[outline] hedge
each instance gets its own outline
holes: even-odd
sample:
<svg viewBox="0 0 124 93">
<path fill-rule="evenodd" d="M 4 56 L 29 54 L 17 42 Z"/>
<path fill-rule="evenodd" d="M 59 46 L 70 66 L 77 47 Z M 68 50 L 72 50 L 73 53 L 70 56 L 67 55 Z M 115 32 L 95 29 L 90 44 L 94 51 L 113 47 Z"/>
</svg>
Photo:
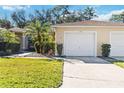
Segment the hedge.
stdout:
<svg viewBox="0 0 124 93">
<path fill-rule="evenodd" d="M 20 44 L 16 43 L 12 43 L 0 42 L 0 55 L 4 55 L 14 53 L 16 53 L 20 51 Z"/>
</svg>

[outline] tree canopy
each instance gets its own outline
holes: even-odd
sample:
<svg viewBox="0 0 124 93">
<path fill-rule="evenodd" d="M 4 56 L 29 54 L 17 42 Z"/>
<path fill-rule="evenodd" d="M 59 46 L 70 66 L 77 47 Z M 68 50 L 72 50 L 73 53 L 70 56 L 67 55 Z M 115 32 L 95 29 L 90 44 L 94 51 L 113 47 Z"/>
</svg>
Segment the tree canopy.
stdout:
<svg viewBox="0 0 124 93">
<path fill-rule="evenodd" d="M 11 17 L 13 21 L 16 25 L 17 27 L 24 28 L 26 26 L 27 22 L 26 15 L 24 10 L 19 10 L 21 11 L 16 11 L 12 13 Z"/>
<path fill-rule="evenodd" d="M 92 7 L 87 7 L 83 9 L 77 10 L 71 10 L 73 9 L 69 8 L 73 6 L 65 5 L 56 5 L 58 6 L 54 6 L 54 7 L 49 9 L 35 10 L 34 13 L 31 13 L 28 15 L 27 16 L 24 10 L 16 11 L 12 13 L 11 17 L 14 23 L 17 27 L 24 28 L 24 27 L 32 22 L 36 22 L 34 21 L 39 20 L 41 24 L 41 25 L 47 22 L 49 22 L 49 23 L 54 25 L 55 24 L 65 23 L 74 22 L 85 20 L 90 20 L 97 16 L 95 9 Z"/>
<path fill-rule="evenodd" d="M 94 18 L 95 17 L 97 17 L 95 9 L 92 7 L 86 7 L 83 12 L 84 20 L 90 20 Z"/>
<path fill-rule="evenodd" d="M 5 19 L 0 19 L 0 27 L 8 29 L 12 27 L 11 22 L 9 20 Z"/>
<path fill-rule="evenodd" d="M 124 24 L 124 12 L 123 12 L 119 14 L 112 14 L 112 18 L 111 16 L 110 21 L 123 22 Z"/>
<path fill-rule="evenodd" d="M 0 32 L 0 42 L 13 43 L 18 43 L 19 42 L 19 38 L 13 33 L 6 29 L 1 29 Z"/>
</svg>

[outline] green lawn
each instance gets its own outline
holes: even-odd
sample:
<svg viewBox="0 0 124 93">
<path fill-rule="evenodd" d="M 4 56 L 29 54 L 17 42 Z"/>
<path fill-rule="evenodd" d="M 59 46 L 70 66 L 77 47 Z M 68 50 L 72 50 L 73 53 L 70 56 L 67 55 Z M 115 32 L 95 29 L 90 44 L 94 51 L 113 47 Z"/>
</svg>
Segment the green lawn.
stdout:
<svg viewBox="0 0 124 93">
<path fill-rule="evenodd" d="M 124 68 L 124 62 L 123 61 L 119 61 L 117 62 L 113 62 L 114 64 L 119 66 L 123 68 Z"/>
<path fill-rule="evenodd" d="M 22 58 L 0 58 L 0 87 L 3 88 L 45 88 L 58 87 L 62 82 L 62 76 L 63 62 L 58 60 L 39 59 Z"/>
</svg>

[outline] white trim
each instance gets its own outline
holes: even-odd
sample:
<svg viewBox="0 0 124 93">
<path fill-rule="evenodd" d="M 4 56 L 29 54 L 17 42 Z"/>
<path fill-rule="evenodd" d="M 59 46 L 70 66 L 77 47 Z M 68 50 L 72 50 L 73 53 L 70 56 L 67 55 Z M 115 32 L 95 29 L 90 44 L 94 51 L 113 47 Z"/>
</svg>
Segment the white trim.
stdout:
<svg viewBox="0 0 124 93">
<path fill-rule="evenodd" d="M 59 27 L 112 27 L 116 28 L 119 27 L 120 29 L 120 27 L 123 28 L 124 28 L 124 26 L 50 26 L 54 28 Z"/>
<path fill-rule="evenodd" d="M 56 34 L 55 32 L 55 55 L 57 56 L 58 55 L 57 50 L 57 42 L 56 39 L 57 41 L 56 37 L 57 39 Z M 56 31 L 56 29 L 53 30 Z"/>
<path fill-rule="evenodd" d="M 95 35 L 95 58 L 97 55 L 97 33 L 98 32 L 94 31 Z"/>
<path fill-rule="evenodd" d="M 94 43 L 95 41 L 94 50 L 94 57 L 98 56 L 97 55 L 97 32 L 95 31 L 64 31 L 64 35 L 63 38 L 64 36 L 63 40 L 64 38 L 63 42 L 64 40 L 63 45 L 63 55 L 65 55 L 66 54 L 65 49 L 66 51 L 66 47 L 64 46 L 66 46 L 65 41 L 65 33 L 68 33 L 73 32 L 71 33 L 78 32 L 93 32 L 95 34 L 95 38 L 93 39 L 95 39 Z"/>
<path fill-rule="evenodd" d="M 67 54 L 65 52 L 66 48 L 65 50 L 66 47 L 64 46 L 66 46 L 65 41 L 65 32 L 64 30 L 63 39 L 63 55 Z"/>
<path fill-rule="evenodd" d="M 112 33 L 119 33 L 117 32 L 122 33 L 124 33 L 124 31 L 111 31 L 109 34 L 109 43 L 112 47 L 111 41 Z M 111 49 L 110 52 L 110 57 L 112 57 L 111 54 Z"/>
<path fill-rule="evenodd" d="M 112 31 L 110 32 L 109 33 L 109 44 L 112 45 L 111 42 L 111 35 L 113 31 Z M 109 55 L 111 58 L 111 48 L 110 51 L 110 55 Z"/>
</svg>

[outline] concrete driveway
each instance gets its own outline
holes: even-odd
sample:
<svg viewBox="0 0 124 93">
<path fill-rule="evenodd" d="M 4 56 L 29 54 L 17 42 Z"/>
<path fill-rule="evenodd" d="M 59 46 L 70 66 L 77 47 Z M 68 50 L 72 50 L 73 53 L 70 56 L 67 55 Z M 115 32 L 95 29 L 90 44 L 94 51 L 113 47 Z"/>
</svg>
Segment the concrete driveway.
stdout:
<svg viewBox="0 0 124 93">
<path fill-rule="evenodd" d="M 74 58 L 74 57 L 72 58 L 66 58 L 64 63 L 64 67 L 63 82 L 63 86 L 62 84 L 61 88 L 112 88 L 110 87 L 114 88 L 119 87 L 119 88 L 124 87 L 124 69 L 121 68 L 106 61 L 100 58 L 90 57 L 78 57 Z"/>
</svg>

